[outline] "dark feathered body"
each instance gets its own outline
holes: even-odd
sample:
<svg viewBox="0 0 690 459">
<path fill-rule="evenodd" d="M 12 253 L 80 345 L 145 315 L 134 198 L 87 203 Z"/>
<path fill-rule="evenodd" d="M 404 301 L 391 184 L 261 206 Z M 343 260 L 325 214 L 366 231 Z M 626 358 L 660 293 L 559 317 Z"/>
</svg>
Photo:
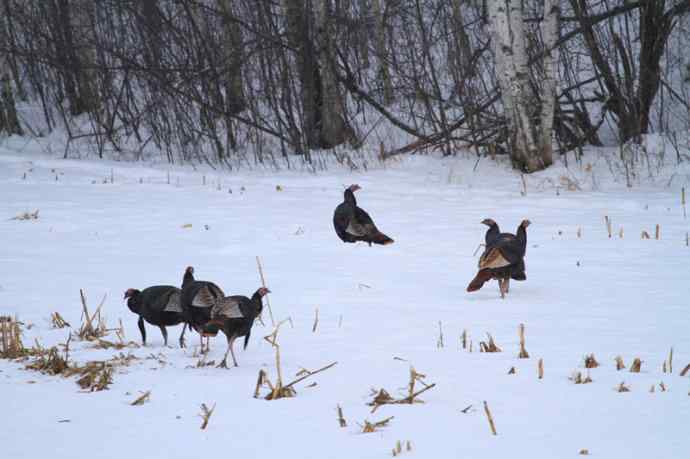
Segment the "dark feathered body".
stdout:
<svg viewBox="0 0 690 459">
<path fill-rule="evenodd" d="M 484 220 L 490 226 L 485 237 L 486 247 L 479 261 L 479 271 L 467 288 L 468 292 L 479 290 L 487 280 L 498 279 L 502 295 L 504 294 L 502 282 L 506 282 L 506 290 L 508 280 L 512 279 L 522 281 L 526 280 L 526 272 L 524 260 L 527 240 L 526 228 L 529 224 L 528 219 L 521 222 L 515 235 L 508 233 L 501 233 L 496 223 L 491 220 Z"/>
<path fill-rule="evenodd" d="M 215 314 L 211 321 L 207 325 L 210 331 L 214 330 L 223 332 L 230 341 L 245 336 L 244 345 L 245 350 L 249 340 L 251 329 L 256 318 L 261 314 L 262 308 L 262 301 L 261 296 L 258 291 L 250 298 L 239 295 L 226 297 L 225 302 L 235 303 L 243 317 L 226 317 L 220 313 L 216 316 Z"/>
<path fill-rule="evenodd" d="M 129 289 L 126 294 L 128 308 L 140 317 L 138 324 L 142 335 L 142 341 L 146 345 L 146 334 L 144 324 L 145 321 L 160 328 L 167 346 L 167 332 L 165 327 L 177 325 L 186 321 L 185 320 L 180 302 L 180 297 L 181 291 L 177 287 L 164 285 L 159 285 L 146 288 L 142 291 L 133 289 Z M 181 346 L 184 340 L 181 337 Z"/>
<path fill-rule="evenodd" d="M 204 326 L 204 333 L 209 334 L 215 334 L 220 330 L 225 334 L 228 342 L 228 349 L 220 366 L 225 367 L 227 364 L 227 354 L 231 352 L 234 365 L 237 366 L 237 362 L 234 355 L 233 346 L 234 341 L 238 338 L 244 337 L 244 349 L 248 344 L 252 327 L 255 320 L 261 313 L 262 309 L 262 297 L 268 293 L 268 289 L 262 287 L 257 290 L 251 298 L 244 296 L 229 296 L 224 298 L 213 306 L 211 313 L 211 320 Z"/>
<path fill-rule="evenodd" d="M 360 189 L 355 184 L 344 191 L 344 201 L 336 207 L 333 218 L 333 224 L 337 235 L 343 242 L 352 243 L 359 241 L 384 245 L 390 244 L 394 242 L 391 238 L 379 231 L 369 214 L 358 206 L 353 191 Z"/>
<path fill-rule="evenodd" d="M 193 280 L 182 284 L 184 285 L 181 291 L 181 303 L 185 320 L 192 328 L 201 333 L 202 328 L 211 320 L 211 309 L 215 301 L 224 298 L 224 293 L 216 284 L 206 281 L 199 281 Z"/>
</svg>

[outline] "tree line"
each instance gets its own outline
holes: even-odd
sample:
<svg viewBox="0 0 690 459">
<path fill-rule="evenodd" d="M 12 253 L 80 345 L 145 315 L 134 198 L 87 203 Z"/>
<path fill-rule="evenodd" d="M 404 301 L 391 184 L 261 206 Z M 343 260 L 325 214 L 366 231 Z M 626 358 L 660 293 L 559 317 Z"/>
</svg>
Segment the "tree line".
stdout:
<svg viewBox="0 0 690 459">
<path fill-rule="evenodd" d="M 110 153 L 136 160 L 161 151 L 170 162 L 196 161 L 232 167 L 246 163 L 312 160 L 314 151 L 331 152 L 336 157 L 364 145 L 377 145 L 372 136 L 381 125 L 398 134 L 395 142 L 380 143 L 383 157 L 433 149 L 450 156 L 462 146 L 482 155 L 508 154 L 515 168 L 529 173 L 549 166 L 556 155 L 574 151 L 577 157 L 584 145 L 603 145 L 602 133 L 610 133 L 618 143 L 639 142 L 645 133 L 690 128 L 690 59 L 686 58 L 690 37 L 690 2 L 684 0 L 89 0 L 0 0 L 0 133 L 44 135 L 56 129 L 66 130 L 66 156 L 72 147 L 88 145 L 101 157 Z M 21 107 L 33 107 L 33 123 L 23 119 Z"/>
</svg>

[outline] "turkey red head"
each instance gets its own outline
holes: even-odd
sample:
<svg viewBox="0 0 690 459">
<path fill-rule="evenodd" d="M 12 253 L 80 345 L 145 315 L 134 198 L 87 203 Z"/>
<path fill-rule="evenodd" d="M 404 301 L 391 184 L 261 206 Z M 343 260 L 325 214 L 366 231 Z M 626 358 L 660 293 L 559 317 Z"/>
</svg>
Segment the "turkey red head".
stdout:
<svg viewBox="0 0 690 459">
<path fill-rule="evenodd" d="M 531 223 L 530 220 L 526 219 L 524 219 L 520 224 L 520 226 L 526 229 Z"/>
<path fill-rule="evenodd" d="M 131 288 L 124 293 L 124 295 L 123 299 L 133 298 L 135 296 L 139 293 L 139 291 L 135 289 Z"/>
<path fill-rule="evenodd" d="M 185 274 L 193 275 L 194 273 L 194 268 L 192 266 L 188 266 L 185 270 Z"/>
<path fill-rule="evenodd" d="M 357 184 L 353 184 L 347 189 L 351 191 L 351 192 L 355 192 L 361 189 L 361 187 Z"/>
<path fill-rule="evenodd" d="M 262 287 L 257 290 L 257 293 L 262 297 L 269 293 L 271 293 L 269 289 L 265 287 Z"/>
<path fill-rule="evenodd" d="M 496 223 L 493 219 L 489 218 L 487 218 L 481 221 L 482 224 L 492 227 L 490 226 L 496 225 Z"/>
</svg>

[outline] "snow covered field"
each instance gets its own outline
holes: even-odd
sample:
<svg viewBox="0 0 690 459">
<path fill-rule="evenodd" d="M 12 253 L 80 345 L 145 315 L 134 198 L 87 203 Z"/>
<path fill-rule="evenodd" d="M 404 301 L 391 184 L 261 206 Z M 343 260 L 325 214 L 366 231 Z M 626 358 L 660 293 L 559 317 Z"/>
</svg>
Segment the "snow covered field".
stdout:
<svg viewBox="0 0 690 459">
<path fill-rule="evenodd" d="M 49 315 L 57 310 L 75 328 L 80 322 L 79 288 L 85 289 L 92 310 L 107 292 L 104 312 L 111 327 L 122 317 L 128 339 L 140 343 L 135 317 L 121 300 L 124 290 L 158 284 L 180 285 L 185 266 L 194 265 L 196 278 L 218 282 L 228 294 L 251 295 L 260 284 L 255 257 L 262 259 L 275 320 L 291 317 L 295 327 L 282 326 L 280 338 L 284 379 L 289 382 L 302 367 L 313 370 L 337 360 L 336 366 L 297 385 L 297 397 L 270 402 L 252 397 L 260 368 L 275 380 L 274 351 L 263 338 L 272 328 L 256 325 L 247 352 L 236 345 L 239 369 L 196 368 L 198 336 L 190 333 L 186 351 L 175 346 L 180 327 L 169 329 L 171 348 L 163 348 L 159 330 L 147 325 L 149 346 L 120 351 L 92 349 L 90 344 L 72 340 L 70 358 L 81 363 L 128 351 L 142 359 L 118 370 L 108 391 L 83 393 L 72 378 L 49 376 L 23 369 L 25 364 L 0 360 L 0 444 L 5 458 L 178 458 L 201 457 L 388 458 L 397 440 L 412 442 L 408 457 L 576 457 L 582 448 L 601 458 L 683 458 L 690 452 L 690 378 L 678 374 L 690 361 L 690 250 L 685 241 L 690 225 L 680 206 L 680 188 L 689 184 L 690 170 L 679 168 L 629 189 L 614 181 L 607 163 L 593 155 L 584 159 L 594 167 L 562 166 L 526 178 L 527 192 L 523 197 L 521 178 L 505 165 L 483 159 L 473 173 L 474 159 L 405 158 L 364 173 L 334 169 L 322 174 L 245 172 L 228 174 L 177 168 L 157 167 L 111 162 L 64 161 L 0 150 L 0 315 L 17 315 L 26 325 L 23 343 L 50 346 L 65 342 L 71 329 L 52 329 Z M 507 300 L 500 299 L 495 281 L 472 295 L 464 290 L 476 272 L 475 250 L 487 230 L 479 221 L 492 216 L 504 231 L 514 232 L 521 219 L 529 217 L 526 282 L 513 282 Z M 341 243 L 332 229 L 332 213 L 350 182 L 362 185 L 357 201 L 397 243 L 383 248 Z M 385 406 L 370 414 L 371 389 L 385 388 L 395 397 L 404 394 L 411 364 L 437 386 L 421 395 L 425 404 Z M 569 379 L 576 370 L 586 376 L 582 357 L 593 352 L 601 366 L 588 371 L 594 382 L 577 386 Z M 638 356 L 643 362 L 640 374 L 614 368 L 617 354 L 629 365 Z M 364 435 L 358 423 L 393 417 L 388 426 Z M 200 404 L 217 405 L 207 430 L 200 430 Z M 525 323 L 528 359 L 518 359 L 518 324 Z M 487 332 L 492 334 L 502 353 L 478 353 Z M 226 347 L 223 335 L 211 342 L 210 360 L 220 360 Z M 499 435 L 492 436 L 481 402 L 488 401 Z M 40 209 L 38 220 L 10 220 L 15 214 Z M 662 373 L 662 363 L 674 347 L 673 374 Z M 143 391 L 151 391 L 150 401 L 142 406 L 128 405 Z M 473 352 L 459 348 L 463 328 L 473 343 Z M 341 405 L 348 427 L 338 427 L 336 405 Z M 612 218 L 614 238 L 608 239 L 603 216 Z M 544 360 L 544 379 L 537 379 L 537 360 Z M 564 175 L 582 189 L 569 192 Z M 312 332 L 316 307 L 320 314 L 317 330 Z M 440 320 L 445 346 L 438 347 Z M 654 240 L 655 225 L 660 224 L 661 240 Z M 615 391 L 623 380 L 631 392 Z M 639 238 L 644 229 L 653 239 Z"/>
</svg>

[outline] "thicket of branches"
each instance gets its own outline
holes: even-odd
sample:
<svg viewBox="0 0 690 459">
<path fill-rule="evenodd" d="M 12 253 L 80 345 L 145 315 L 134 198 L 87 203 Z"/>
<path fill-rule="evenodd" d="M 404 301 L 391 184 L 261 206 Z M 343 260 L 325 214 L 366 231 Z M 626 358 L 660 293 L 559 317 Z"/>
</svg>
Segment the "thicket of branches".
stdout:
<svg viewBox="0 0 690 459">
<path fill-rule="evenodd" d="M 114 154 L 136 160 L 162 152 L 170 162 L 195 161 L 232 166 L 254 162 L 311 161 L 313 150 L 332 151 L 335 157 L 347 150 L 379 144 L 372 133 L 383 126 L 401 134 L 384 146 L 384 156 L 433 149 L 452 155 L 462 146 L 483 155 L 509 153 L 515 167 L 530 172 L 550 165 L 553 155 L 601 144 L 603 132 L 612 133 L 620 143 L 638 142 L 643 134 L 690 128 L 690 59 L 686 58 L 690 37 L 690 3 L 686 0 L 195 0 L 0 0 L 0 132 L 43 135 L 57 129 L 67 130 L 66 155 L 76 146 L 90 145 L 99 156 Z M 40 107 L 40 123 L 21 120 L 23 106 Z"/>
</svg>

